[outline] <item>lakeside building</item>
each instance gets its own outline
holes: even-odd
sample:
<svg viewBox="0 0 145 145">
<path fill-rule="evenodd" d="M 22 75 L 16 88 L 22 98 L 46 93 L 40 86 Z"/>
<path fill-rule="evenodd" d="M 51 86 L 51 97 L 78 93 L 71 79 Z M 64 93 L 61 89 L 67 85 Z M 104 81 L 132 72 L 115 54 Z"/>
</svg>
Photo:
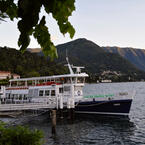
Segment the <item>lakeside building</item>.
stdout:
<svg viewBox="0 0 145 145">
<path fill-rule="evenodd" d="M 15 79 L 19 79 L 20 77 L 20 75 L 12 73 L 9 71 L 0 71 L 0 80 L 7 79 L 11 79 L 11 78 Z"/>
<path fill-rule="evenodd" d="M 111 80 L 101 80 L 102 83 L 111 83 L 113 81 Z"/>
</svg>

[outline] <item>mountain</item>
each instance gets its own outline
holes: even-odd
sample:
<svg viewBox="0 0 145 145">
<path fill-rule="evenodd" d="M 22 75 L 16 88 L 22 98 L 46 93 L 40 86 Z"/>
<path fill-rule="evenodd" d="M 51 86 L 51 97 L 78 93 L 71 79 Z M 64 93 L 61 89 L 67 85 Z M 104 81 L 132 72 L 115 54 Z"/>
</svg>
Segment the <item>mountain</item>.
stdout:
<svg viewBox="0 0 145 145">
<path fill-rule="evenodd" d="M 100 75 L 105 71 L 114 72 L 119 74 L 117 75 L 123 75 L 130 76 L 135 75 L 135 77 L 138 76 L 140 76 L 140 78 L 144 77 L 144 75 L 143 71 L 141 71 L 134 65 L 117 53 L 113 53 L 109 51 L 108 50 L 108 53 L 106 49 L 99 46 L 93 42 L 84 38 L 82 38 L 66 43 L 55 46 L 57 47 L 58 55 L 59 56 L 58 59 L 54 60 L 59 64 L 66 64 L 66 52 L 68 56 L 70 63 L 76 65 L 80 65 L 85 66 L 85 71 L 94 75 Z M 39 50 L 40 52 L 38 53 L 41 57 L 43 54 L 40 49 Z M 30 49 L 28 51 L 32 52 L 34 51 Z"/>
<path fill-rule="evenodd" d="M 121 72 L 122 74 L 133 73 L 137 73 L 141 72 L 135 66 L 125 59 L 118 54 L 110 53 L 106 52 L 104 49 L 97 45 L 93 42 L 83 38 L 82 39 L 78 39 L 67 43 L 56 46 L 58 51 L 59 58 L 55 61 L 60 62 L 65 62 L 66 52 L 67 51 L 71 63 L 72 63 L 76 65 L 82 65 L 86 67 L 86 70 L 92 73 L 96 73 L 106 71 L 108 70 Z"/>
<path fill-rule="evenodd" d="M 112 47 L 101 47 L 107 52 L 118 54 L 123 57 L 129 61 L 138 68 L 144 71 L 145 71 L 145 50 L 143 49 L 128 48 Z"/>
</svg>

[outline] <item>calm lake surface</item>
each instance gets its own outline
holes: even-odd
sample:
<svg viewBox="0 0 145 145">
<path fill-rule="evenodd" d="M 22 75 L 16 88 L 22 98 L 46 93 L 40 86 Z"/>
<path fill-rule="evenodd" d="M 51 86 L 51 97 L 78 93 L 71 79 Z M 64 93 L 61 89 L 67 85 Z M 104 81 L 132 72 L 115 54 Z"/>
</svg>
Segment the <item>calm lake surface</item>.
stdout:
<svg viewBox="0 0 145 145">
<path fill-rule="evenodd" d="M 75 120 L 73 124 L 68 120 L 66 118 L 62 120 L 58 118 L 57 125 L 57 134 L 55 139 L 51 137 L 51 126 L 50 119 L 47 117 L 50 115 L 45 115 L 37 117 L 32 118 L 24 123 L 29 126 L 33 129 L 35 128 L 39 129 L 43 131 L 45 136 L 44 141 L 45 139 L 45 145 L 137 145 L 145 145 L 145 82 L 135 82 L 131 83 L 109 83 L 91 84 L 87 84 L 84 88 L 84 95 L 104 94 L 120 92 L 132 91 L 136 91 L 130 113 L 129 118 L 119 117 L 95 116 L 97 115 L 76 115 Z"/>
</svg>

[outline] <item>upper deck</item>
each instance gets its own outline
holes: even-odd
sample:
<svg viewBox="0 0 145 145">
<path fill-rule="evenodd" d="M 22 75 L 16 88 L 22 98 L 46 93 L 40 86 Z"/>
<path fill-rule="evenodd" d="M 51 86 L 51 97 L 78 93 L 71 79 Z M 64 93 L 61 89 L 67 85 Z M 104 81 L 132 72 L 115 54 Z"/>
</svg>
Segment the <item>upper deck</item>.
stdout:
<svg viewBox="0 0 145 145">
<path fill-rule="evenodd" d="M 81 74 L 73 74 L 59 75 L 51 76 L 35 77 L 29 78 L 13 79 L 9 80 L 10 84 L 10 87 L 15 86 L 27 86 L 42 85 L 50 85 L 54 83 L 61 84 L 67 84 L 74 83 L 72 84 L 76 83 L 74 84 L 81 83 L 85 83 L 85 77 L 88 77 L 88 74 L 84 73 L 79 73 Z"/>
<path fill-rule="evenodd" d="M 35 77 L 29 78 L 13 79 L 9 80 L 10 84 L 10 88 L 12 86 L 26 86 L 47 85 L 52 83 L 53 81 L 53 83 L 66 84 L 72 84 L 83 83 L 84 85 L 85 81 L 85 77 L 88 77 L 88 74 L 84 73 L 81 72 L 81 69 L 85 67 L 76 66 L 70 65 L 67 57 L 66 59 L 68 64 L 67 65 L 69 69 L 70 74 L 59 75 L 49 76 Z M 73 70 L 73 69 L 71 68 L 75 68 L 76 70 L 75 74 Z"/>
<path fill-rule="evenodd" d="M 88 74 L 84 73 L 79 73 L 81 74 L 70 74 L 62 75 L 48 76 L 36 77 L 28 78 L 14 79 L 9 80 L 9 82 L 22 81 L 26 81 L 41 80 L 56 80 L 62 78 L 75 78 L 84 77 L 82 78 L 88 77 Z"/>
</svg>

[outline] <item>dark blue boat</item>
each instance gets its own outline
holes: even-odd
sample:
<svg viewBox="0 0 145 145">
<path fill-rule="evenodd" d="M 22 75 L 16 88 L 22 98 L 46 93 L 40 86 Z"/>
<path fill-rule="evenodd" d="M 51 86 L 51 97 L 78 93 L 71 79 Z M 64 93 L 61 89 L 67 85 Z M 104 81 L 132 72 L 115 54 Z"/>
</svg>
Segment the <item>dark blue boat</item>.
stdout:
<svg viewBox="0 0 145 145">
<path fill-rule="evenodd" d="M 101 101 L 95 100 L 95 98 L 89 101 L 86 101 L 84 100 L 77 103 L 76 102 L 76 106 L 75 109 L 76 113 L 98 114 L 113 115 L 122 115 L 126 116 L 129 115 L 130 110 L 132 101 L 132 98 L 128 99 L 115 99 L 109 100 L 111 99 Z"/>
</svg>

